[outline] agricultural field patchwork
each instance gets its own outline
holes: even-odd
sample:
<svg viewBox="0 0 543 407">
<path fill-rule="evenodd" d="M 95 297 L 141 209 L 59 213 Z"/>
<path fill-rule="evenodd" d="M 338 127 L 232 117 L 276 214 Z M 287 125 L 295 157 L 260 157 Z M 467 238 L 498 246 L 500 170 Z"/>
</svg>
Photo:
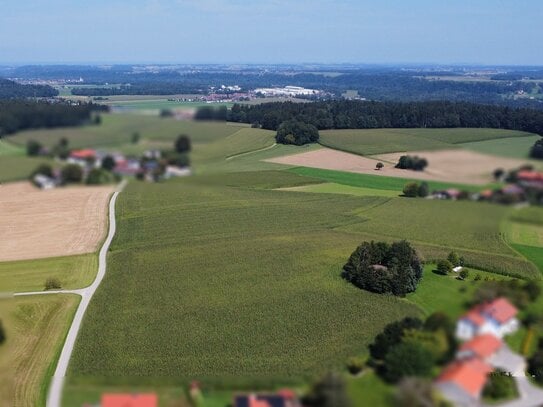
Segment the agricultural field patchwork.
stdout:
<svg viewBox="0 0 543 407">
<path fill-rule="evenodd" d="M 518 137 L 504 138 L 490 140 L 471 142 L 459 144 L 463 148 L 481 153 L 511 158 L 527 159 L 531 148 L 538 139 L 542 138 L 538 134 Z"/>
</svg>

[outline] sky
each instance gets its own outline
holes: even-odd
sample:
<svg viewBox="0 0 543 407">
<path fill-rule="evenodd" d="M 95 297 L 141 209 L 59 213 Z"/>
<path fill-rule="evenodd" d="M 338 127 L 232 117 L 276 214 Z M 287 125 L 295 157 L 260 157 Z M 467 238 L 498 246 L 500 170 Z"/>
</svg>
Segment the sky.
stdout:
<svg viewBox="0 0 543 407">
<path fill-rule="evenodd" d="M 171 63 L 187 64 L 208 63 L 356 63 L 381 64 L 413 63 L 508 65 L 543 65 L 543 1 L 539 0 L 0 0 L 0 64 L 42 63 L 63 64 L 94 63 Z"/>
</svg>

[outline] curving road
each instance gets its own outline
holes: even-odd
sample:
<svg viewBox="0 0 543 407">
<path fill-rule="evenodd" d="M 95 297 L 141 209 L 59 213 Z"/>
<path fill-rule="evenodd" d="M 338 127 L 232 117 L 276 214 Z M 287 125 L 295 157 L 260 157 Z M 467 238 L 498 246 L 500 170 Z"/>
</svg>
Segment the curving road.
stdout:
<svg viewBox="0 0 543 407">
<path fill-rule="evenodd" d="M 91 285 L 85 288 L 76 290 L 64 290 L 18 293 L 13 295 L 18 296 L 39 295 L 65 293 L 63 294 L 77 294 L 82 297 L 71 325 L 63 347 L 52 379 L 47 398 L 46 407 L 60 407 L 64 382 L 70 358 L 72 354 L 76 339 L 82 323 L 85 312 L 93 296 L 104 277 L 106 272 L 106 258 L 108 250 L 116 231 L 115 209 L 115 205 L 118 194 L 124 189 L 127 181 L 123 181 L 119 186 L 112 196 L 109 202 L 109 228 L 107 236 L 100 250 L 99 254 L 98 271 L 95 279 Z"/>
</svg>

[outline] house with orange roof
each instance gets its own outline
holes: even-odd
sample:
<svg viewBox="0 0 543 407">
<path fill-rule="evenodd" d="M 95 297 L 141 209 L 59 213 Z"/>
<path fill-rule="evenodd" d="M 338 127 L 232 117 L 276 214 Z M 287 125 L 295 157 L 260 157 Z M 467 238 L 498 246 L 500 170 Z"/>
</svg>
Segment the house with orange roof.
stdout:
<svg viewBox="0 0 543 407">
<path fill-rule="evenodd" d="M 517 318 L 518 310 L 503 296 L 492 301 L 482 304 L 477 305 L 471 309 L 458 320 L 456 330 L 456 336 L 460 339 L 465 340 L 469 340 L 478 335 L 489 333 L 499 338 L 503 338 L 506 335 L 515 332 L 519 326 L 519 322 Z"/>
<path fill-rule="evenodd" d="M 492 334 L 485 334 L 479 335 L 461 345 L 457 353 L 457 358 L 462 359 L 475 357 L 483 360 L 487 360 L 493 356 L 502 348 L 503 344 L 502 340 L 501 340 Z"/>
<path fill-rule="evenodd" d="M 488 376 L 493 370 L 492 366 L 475 357 L 473 358 L 460 359 L 451 363 L 445 368 L 436 381 L 436 386 L 447 399 L 454 400 L 456 405 L 472 405 L 476 401 L 480 399 L 482 392 L 487 380 Z"/>
<path fill-rule="evenodd" d="M 115 394 L 103 394 L 101 398 L 101 407 L 158 407 L 158 399 L 157 395 L 153 393 L 131 394 Z"/>
</svg>

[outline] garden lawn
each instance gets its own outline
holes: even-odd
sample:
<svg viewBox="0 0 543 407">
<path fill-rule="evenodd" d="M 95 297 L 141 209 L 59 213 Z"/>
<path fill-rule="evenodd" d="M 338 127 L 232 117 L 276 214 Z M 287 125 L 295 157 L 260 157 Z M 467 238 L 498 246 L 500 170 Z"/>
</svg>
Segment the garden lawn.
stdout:
<svg viewBox="0 0 543 407">
<path fill-rule="evenodd" d="M 239 174 L 241 180 L 235 185 L 236 174 L 231 174 L 221 182 L 220 176 L 206 178 L 199 182 L 199 177 L 165 184 L 132 183 L 120 196 L 118 203 L 118 231 L 108 259 L 108 273 L 90 305 L 69 369 L 72 384 L 160 379 L 176 383 L 197 379 L 225 383 L 243 380 L 269 387 L 275 378 L 287 383 L 308 379 L 329 369 L 343 366 L 348 357 L 365 352 L 368 344 L 384 325 L 407 315 L 419 315 L 418 309 L 395 297 L 373 294 L 357 289 L 340 278 L 341 267 L 360 240 L 355 234 L 333 230 L 339 226 L 358 221 L 353 210 L 379 204 L 384 198 L 305 194 L 249 188 L 243 185 L 269 185 L 270 173 Z M 287 172 L 281 185 L 279 172 L 273 186 L 294 186 L 303 179 Z"/>
<path fill-rule="evenodd" d="M 97 268 L 97 256 L 93 254 L 80 255 L 63 257 L 29 260 L 6 262 L 0 262 L 0 292 L 10 292 L 39 291 L 44 289 L 45 282 L 47 278 L 57 278 L 61 283 L 63 289 L 74 289 L 86 287 L 91 284 L 96 274 Z"/>
</svg>

